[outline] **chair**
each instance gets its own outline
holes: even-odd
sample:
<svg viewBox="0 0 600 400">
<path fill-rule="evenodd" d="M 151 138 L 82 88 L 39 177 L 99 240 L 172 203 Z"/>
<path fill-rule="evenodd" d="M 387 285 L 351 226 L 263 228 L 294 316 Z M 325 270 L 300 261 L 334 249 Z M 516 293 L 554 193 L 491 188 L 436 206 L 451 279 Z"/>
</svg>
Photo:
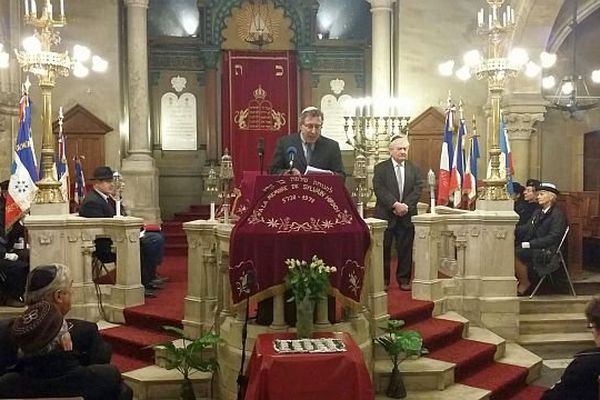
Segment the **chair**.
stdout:
<svg viewBox="0 0 600 400">
<path fill-rule="evenodd" d="M 564 233 L 559 245 L 554 255 L 559 258 L 559 264 L 562 265 L 564 271 L 566 276 L 572 293 L 574 297 L 576 297 L 576 293 L 569 274 L 562 252 L 562 248 L 567 236 L 569 232 L 569 226 L 567 226 Z M 552 272 L 548 272 L 542 276 L 533 291 L 529 297 L 531 300 L 536 293 L 543 282 L 548 276 L 552 280 L 551 276 Z"/>
</svg>

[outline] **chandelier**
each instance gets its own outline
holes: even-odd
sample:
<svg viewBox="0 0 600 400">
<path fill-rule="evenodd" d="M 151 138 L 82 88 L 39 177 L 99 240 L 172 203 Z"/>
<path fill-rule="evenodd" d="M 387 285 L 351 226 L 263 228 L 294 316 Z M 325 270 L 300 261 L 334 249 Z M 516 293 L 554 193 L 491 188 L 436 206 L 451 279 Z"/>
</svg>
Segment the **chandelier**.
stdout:
<svg viewBox="0 0 600 400">
<path fill-rule="evenodd" d="M 595 108 L 600 105 L 600 97 L 591 95 L 585 77 L 578 74 L 576 61 L 577 51 L 578 24 L 577 15 L 578 0 L 573 0 L 573 15 L 571 24 L 572 36 L 572 50 L 571 69 L 570 74 L 563 77 L 553 96 L 549 98 L 549 107 L 555 109 L 568 112 L 571 118 L 578 111 L 583 111 Z M 556 83 L 554 76 L 548 76 L 543 79 L 542 84 L 544 89 L 548 89 L 554 87 Z M 600 82 L 600 70 L 596 70 L 592 72 L 592 80 L 595 84 Z"/>
</svg>

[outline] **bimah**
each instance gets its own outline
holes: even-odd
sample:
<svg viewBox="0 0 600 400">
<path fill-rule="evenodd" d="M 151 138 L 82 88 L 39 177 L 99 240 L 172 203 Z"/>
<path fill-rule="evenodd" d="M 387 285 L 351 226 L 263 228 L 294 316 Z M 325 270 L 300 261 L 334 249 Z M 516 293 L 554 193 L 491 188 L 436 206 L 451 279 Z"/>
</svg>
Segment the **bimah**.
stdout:
<svg viewBox="0 0 600 400">
<path fill-rule="evenodd" d="M 338 269 L 331 277 L 331 294 L 348 306 L 360 303 L 361 291 L 365 276 L 365 256 L 370 244 L 369 230 L 353 204 L 350 196 L 339 177 L 322 175 L 298 176 L 257 176 L 250 208 L 241 218 L 232 231 L 230 243 L 230 266 L 229 275 L 233 303 L 237 304 L 248 298 L 259 301 L 285 292 L 286 259 L 292 258 L 309 261 L 315 254 L 328 265 L 334 266 Z"/>
</svg>

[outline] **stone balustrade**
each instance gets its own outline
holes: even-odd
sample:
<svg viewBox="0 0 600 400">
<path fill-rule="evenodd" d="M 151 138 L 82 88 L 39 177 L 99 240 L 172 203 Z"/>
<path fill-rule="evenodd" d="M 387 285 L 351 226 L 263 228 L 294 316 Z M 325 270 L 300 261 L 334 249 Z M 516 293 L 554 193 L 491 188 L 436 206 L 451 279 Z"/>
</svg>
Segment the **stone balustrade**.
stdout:
<svg viewBox="0 0 600 400">
<path fill-rule="evenodd" d="M 33 268 L 38 265 L 53 263 L 61 263 L 71 267 L 73 283 L 72 308 L 69 317 L 97 321 L 101 318 L 97 290 L 92 278 L 92 255 L 95 250 L 95 237 L 111 237 L 117 256 L 116 265 L 116 281 L 114 285 L 107 285 L 103 291 L 102 302 L 108 320 L 112 322 L 124 322 L 123 309 L 144 303 L 144 290 L 141 284 L 139 239 L 140 229 L 143 224 L 142 218 L 128 217 L 100 218 L 85 218 L 74 215 L 34 215 L 26 217 L 25 224 L 28 231 L 30 244 L 30 264 Z"/>
<path fill-rule="evenodd" d="M 514 230 L 518 217 L 511 209 L 487 211 L 482 210 L 468 211 L 437 207 L 438 214 L 422 214 L 414 217 L 415 233 L 414 252 L 415 272 L 412 295 L 416 299 L 433 301 L 435 305 L 434 313 L 438 314 L 450 311 L 455 311 L 466 317 L 473 323 L 491 330 L 508 339 L 518 338 L 518 323 L 519 303 L 516 294 L 516 279 L 514 273 Z"/>
</svg>

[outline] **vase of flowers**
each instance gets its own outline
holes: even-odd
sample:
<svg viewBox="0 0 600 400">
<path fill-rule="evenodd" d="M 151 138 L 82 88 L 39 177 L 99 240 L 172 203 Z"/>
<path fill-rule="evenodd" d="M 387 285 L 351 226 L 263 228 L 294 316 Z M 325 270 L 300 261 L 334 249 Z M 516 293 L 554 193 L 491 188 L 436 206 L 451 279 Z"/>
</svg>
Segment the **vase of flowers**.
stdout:
<svg viewBox="0 0 600 400">
<path fill-rule="evenodd" d="M 285 261 L 288 271 L 286 277 L 286 285 L 291 291 L 293 295 L 287 302 L 296 301 L 296 324 L 297 336 L 300 338 L 312 338 L 315 304 L 317 300 L 326 298 L 326 292 L 330 285 L 329 276 L 337 271 L 336 267 L 326 265 L 323 261 L 315 255 L 309 264 L 306 260 L 288 259 Z"/>
</svg>

